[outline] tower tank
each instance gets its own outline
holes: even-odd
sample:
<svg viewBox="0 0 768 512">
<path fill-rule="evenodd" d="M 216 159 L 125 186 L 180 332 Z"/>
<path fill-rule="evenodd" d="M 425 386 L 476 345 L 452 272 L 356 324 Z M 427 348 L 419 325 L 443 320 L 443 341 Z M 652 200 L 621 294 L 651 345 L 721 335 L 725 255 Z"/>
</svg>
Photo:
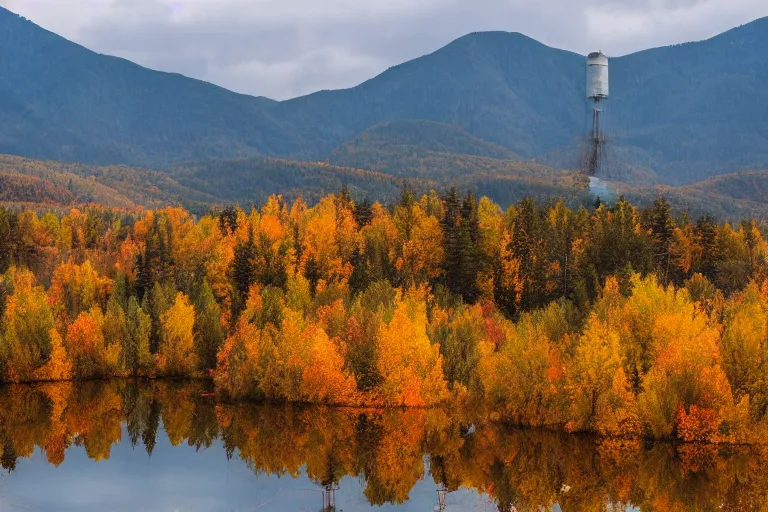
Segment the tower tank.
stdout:
<svg viewBox="0 0 768 512">
<path fill-rule="evenodd" d="M 587 60 L 587 98 L 598 102 L 602 100 L 607 100 L 609 96 L 609 77 L 608 58 L 600 52 L 596 52 L 588 55 Z"/>
</svg>

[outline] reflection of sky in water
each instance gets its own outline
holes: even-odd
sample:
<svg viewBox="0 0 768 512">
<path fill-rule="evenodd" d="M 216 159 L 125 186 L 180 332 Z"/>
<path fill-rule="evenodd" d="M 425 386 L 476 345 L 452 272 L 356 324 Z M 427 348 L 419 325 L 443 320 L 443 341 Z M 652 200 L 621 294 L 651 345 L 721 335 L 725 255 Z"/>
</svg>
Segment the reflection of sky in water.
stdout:
<svg viewBox="0 0 768 512">
<path fill-rule="evenodd" d="M 228 461 L 220 439 L 211 448 L 198 450 L 184 443 L 173 448 L 164 431 L 159 431 L 156 447 L 150 459 L 140 442 L 134 449 L 129 444 L 127 430 L 123 425 L 122 441 L 112 446 L 110 460 L 95 462 L 87 458 L 84 448 L 73 446 L 67 450 L 65 461 L 57 468 L 47 462 L 38 448 L 32 457 L 18 459 L 16 471 L 0 476 L 0 511 L 75 512 L 121 512 L 125 511 L 168 512 L 249 511 L 268 512 L 302 511 L 319 512 L 322 504 L 321 489 L 303 474 L 297 479 L 253 473 L 237 455 Z M 405 512 L 432 512 L 437 500 L 436 486 L 429 475 L 411 490 L 409 501 L 402 505 L 370 506 L 363 494 L 364 482 L 359 478 L 346 477 L 341 480 L 336 502 L 338 512 L 375 511 L 395 510 Z M 446 511 L 497 511 L 495 505 L 472 490 L 462 490 L 448 494 Z"/>
</svg>

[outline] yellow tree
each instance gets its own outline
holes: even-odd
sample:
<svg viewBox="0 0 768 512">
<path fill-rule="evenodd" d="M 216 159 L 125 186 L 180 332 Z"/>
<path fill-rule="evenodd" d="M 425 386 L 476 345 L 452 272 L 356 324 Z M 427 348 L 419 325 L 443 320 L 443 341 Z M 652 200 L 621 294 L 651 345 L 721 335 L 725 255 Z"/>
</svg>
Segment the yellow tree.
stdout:
<svg viewBox="0 0 768 512">
<path fill-rule="evenodd" d="M 722 336 L 721 349 L 723 360 L 723 367 L 727 375 L 737 402 L 746 397 L 751 403 L 752 415 L 755 421 L 761 422 L 768 413 L 768 341 L 765 336 L 768 331 L 768 310 L 765 293 L 761 293 L 755 284 L 751 283 L 745 291 L 732 298 L 727 305 L 724 315 L 724 331 Z"/>
<path fill-rule="evenodd" d="M 169 376 L 193 376 L 197 371 L 197 358 L 194 345 L 194 335 L 195 311 L 187 296 L 179 291 L 173 304 L 166 312 L 161 315 L 161 336 L 157 362 L 158 369 L 161 374 Z"/>
<path fill-rule="evenodd" d="M 483 341 L 480 346 L 480 359 L 477 372 L 479 376 L 485 398 L 495 418 L 501 418 L 518 424 L 538 426 L 564 424 L 566 397 L 561 391 L 565 384 L 565 369 L 560 353 L 533 322 L 530 314 L 525 314 L 515 326 L 507 326 L 499 350 L 495 351 L 494 343 Z"/>
<path fill-rule="evenodd" d="M 57 318 L 60 328 L 65 328 L 67 323 L 72 321 L 82 312 L 90 310 L 94 306 L 98 305 L 103 307 L 112 288 L 112 281 L 99 275 L 88 260 L 80 266 L 71 262 L 61 263 L 54 271 L 50 287 L 48 292 L 50 301 L 56 310 Z"/>
<path fill-rule="evenodd" d="M 4 334 L 0 339 L 0 371 L 5 365 L 5 379 L 16 382 L 33 379 L 35 371 L 48 362 L 52 349 L 51 334 L 54 328 L 54 318 L 43 287 L 36 286 L 34 275 L 29 271 L 13 267 L 1 278 L 12 291 L 11 295 L 7 297 L 3 317 Z"/>
<path fill-rule="evenodd" d="M 652 342 L 657 351 L 650 370 L 643 380 L 643 389 L 638 402 L 641 418 L 647 429 L 656 437 L 666 437 L 678 435 L 688 440 L 716 440 L 725 413 L 734 406 L 729 382 L 721 366 L 721 355 L 719 349 L 719 328 L 709 324 L 709 319 L 702 313 L 696 311 L 692 303 L 687 302 L 682 311 L 660 312 L 651 327 Z M 692 430 L 690 415 L 710 418 L 706 421 L 695 420 L 700 424 Z M 687 432 L 680 432 L 684 423 Z M 684 295 L 681 300 L 685 302 L 685 292 L 678 292 Z"/>
<path fill-rule="evenodd" d="M 585 429 L 599 432 L 605 434 L 631 436 L 639 433 L 634 405 L 635 401 L 623 368 L 619 334 L 592 314 L 577 347 L 571 375 L 572 417 L 570 428 L 578 430 Z"/>
<path fill-rule="evenodd" d="M 478 203 L 478 219 L 480 234 L 480 248 L 485 260 L 489 262 L 497 262 L 501 260 L 501 253 L 502 247 L 507 247 L 509 240 L 502 246 L 502 242 L 504 234 L 504 219 L 500 207 L 484 196 Z M 492 265 L 482 269 L 478 280 L 483 298 L 492 300 L 494 296 L 495 284 L 494 270 Z"/>
<path fill-rule="evenodd" d="M 315 266 L 318 279 L 328 282 L 341 282 L 346 280 L 352 272 L 352 268 L 349 262 L 355 249 L 358 245 L 358 232 L 352 213 L 346 208 L 338 205 L 335 197 L 331 195 L 324 198 L 315 206 L 307 211 L 304 217 L 303 236 L 303 250 L 302 259 L 303 267 L 307 270 L 307 265 Z"/>
<path fill-rule="evenodd" d="M 242 316 L 233 334 L 227 338 L 218 353 L 214 379 L 217 389 L 233 399 L 248 397 L 257 398 L 261 397 L 261 382 L 264 376 L 264 370 L 261 365 L 262 360 L 261 339 L 261 330 Z"/>
<path fill-rule="evenodd" d="M 443 256 L 443 236 L 439 220 L 434 216 L 428 215 L 417 202 L 396 207 L 393 221 L 398 230 L 399 234 L 397 243 L 399 255 L 396 264 L 396 270 L 402 273 L 404 284 L 408 286 L 419 285 L 440 275 Z"/>
<path fill-rule="evenodd" d="M 427 318 L 423 290 L 409 292 L 404 298 L 398 298 L 394 314 L 390 322 L 381 326 L 377 340 L 378 368 L 383 380 L 378 390 L 381 401 L 387 405 L 400 406 L 416 406 L 435 405 L 447 397 L 447 386 L 442 369 L 442 359 L 438 345 L 432 345 L 427 334 Z"/>
</svg>

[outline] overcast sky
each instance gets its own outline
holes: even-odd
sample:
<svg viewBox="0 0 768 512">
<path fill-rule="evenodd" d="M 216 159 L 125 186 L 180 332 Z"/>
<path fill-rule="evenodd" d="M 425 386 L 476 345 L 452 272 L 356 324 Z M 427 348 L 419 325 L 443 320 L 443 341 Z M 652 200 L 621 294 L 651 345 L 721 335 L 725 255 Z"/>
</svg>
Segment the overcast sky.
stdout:
<svg viewBox="0 0 768 512">
<path fill-rule="evenodd" d="M 123 57 L 154 69 L 178 72 L 214 83 L 238 92 L 284 99 L 320 90 L 353 86 L 385 70 L 389 66 L 429 53 L 471 31 L 501 30 L 524 33 L 548 45 L 585 54 L 599 48 L 613 57 L 648 48 L 707 38 L 768 14 L 767 0 L 0 0 L 0 4 L 48 29 L 98 52 Z"/>
</svg>

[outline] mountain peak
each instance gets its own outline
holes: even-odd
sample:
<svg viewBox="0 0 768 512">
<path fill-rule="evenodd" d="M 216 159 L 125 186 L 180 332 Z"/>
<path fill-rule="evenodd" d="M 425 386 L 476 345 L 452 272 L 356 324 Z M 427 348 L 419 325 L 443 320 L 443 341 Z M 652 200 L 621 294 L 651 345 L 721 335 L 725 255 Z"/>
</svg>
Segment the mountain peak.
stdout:
<svg viewBox="0 0 768 512">
<path fill-rule="evenodd" d="M 495 31 L 466 34 L 435 52 L 397 66 L 351 89 L 323 92 L 282 102 L 232 93 L 214 85 L 173 74 L 152 71 L 118 58 L 99 55 L 0 8 L 0 152 L 39 158 L 99 164 L 122 163 L 163 169 L 177 162 L 208 158 L 264 156 L 324 160 L 338 148 L 375 125 L 408 120 L 410 124 L 383 125 L 369 134 L 386 144 L 406 132 L 419 150 L 476 145 L 487 155 L 509 152 L 530 159 L 577 152 L 586 130 L 584 56 L 552 48 L 520 33 Z M 613 147 L 624 158 L 656 171 L 667 182 L 689 182 L 722 172 L 768 166 L 768 55 L 768 18 L 760 19 L 707 41 L 651 50 L 612 60 L 612 98 L 605 116 Z M 566 169 L 579 166 L 575 158 L 561 161 Z"/>
</svg>

